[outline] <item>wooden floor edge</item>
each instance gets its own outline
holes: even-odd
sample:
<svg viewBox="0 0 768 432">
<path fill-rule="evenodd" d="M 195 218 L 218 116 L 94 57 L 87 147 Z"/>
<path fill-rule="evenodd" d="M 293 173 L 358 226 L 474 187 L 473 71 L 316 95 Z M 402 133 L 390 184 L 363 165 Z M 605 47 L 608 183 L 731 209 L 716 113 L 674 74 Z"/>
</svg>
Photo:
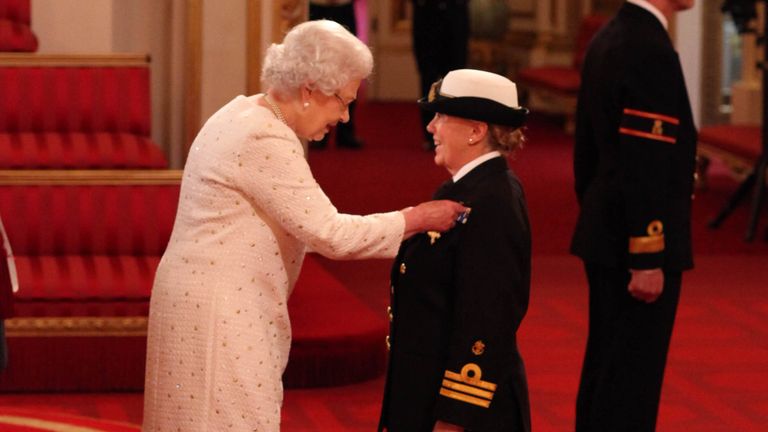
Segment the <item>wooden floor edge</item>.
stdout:
<svg viewBox="0 0 768 432">
<path fill-rule="evenodd" d="M 89 317 L 80 316 L 76 317 L 13 317 L 5 320 L 6 337 L 51 337 L 74 336 L 146 336 L 148 319 L 146 316 L 104 317 Z"/>
<path fill-rule="evenodd" d="M 19 53 L 0 53 L 0 67 L 38 67 L 42 66 L 49 67 L 149 67 L 150 55 L 141 53 L 119 53 L 87 54 L 83 53 L 61 54 Z"/>
<path fill-rule="evenodd" d="M 108 170 L 0 170 L 0 185 L 132 185 L 147 184 L 151 185 L 176 184 L 180 183 L 182 175 L 182 170 L 166 169 L 128 169 L 122 170 L 110 169 Z"/>
</svg>

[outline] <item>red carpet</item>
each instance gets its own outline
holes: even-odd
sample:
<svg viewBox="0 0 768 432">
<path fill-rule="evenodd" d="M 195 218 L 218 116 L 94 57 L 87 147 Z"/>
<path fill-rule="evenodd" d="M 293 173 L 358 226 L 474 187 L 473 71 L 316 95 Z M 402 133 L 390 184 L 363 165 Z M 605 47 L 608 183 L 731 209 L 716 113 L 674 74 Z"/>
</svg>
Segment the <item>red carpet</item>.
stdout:
<svg viewBox="0 0 768 432">
<path fill-rule="evenodd" d="M 669 359 L 657 430 L 661 432 L 756 432 L 765 430 L 768 419 L 768 326 L 763 321 L 768 309 L 768 300 L 764 292 L 764 282 L 755 279 L 767 268 L 765 256 L 712 256 L 699 257 L 699 268 L 685 275 L 683 293 Z M 534 257 L 531 305 L 519 333 L 521 350 L 525 360 L 530 389 L 534 430 L 538 432 L 564 432 L 573 430 L 574 405 L 586 334 L 586 285 L 580 263 L 569 255 Z M 284 431 L 370 431 L 375 427 L 383 389 L 382 378 L 367 383 L 320 390 L 296 390 L 287 392 L 283 415 Z M 385 274 L 389 264 L 383 260 L 370 263 L 323 263 L 345 273 L 344 281 L 362 280 L 367 273 L 371 286 L 361 287 L 356 291 L 376 308 L 383 308 L 388 303 Z"/>
<path fill-rule="evenodd" d="M 705 225 L 737 185 L 719 168 L 714 166 L 709 190 L 698 192 L 694 207 L 694 234 L 697 268 L 684 276 L 683 291 L 669 359 L 657 430 L 661 432 L 699 432 L 764 431 L 768 422 L 768 298 L 765 294 L 768 271 L 768 244 L 761 241 L 746 244 L 742 240 L 748 211 L 744 205 L 718 230 L 709 230 Z M 576 213 L 571 177 L 571 139 L 563 134 L 557 124 L 535 118 L 528 131 L 529 143 L 512 164 L 526 187 L 534 236 L 533 280 L 530 310 L 520 330 L 519 338 L 529 377 L 534 431 L 572 431 L 575 396 L 586 334 L 586 285 L 580 263 L 566 252 Z M 421 150 L 417 110 L 409 104 L 361 104 L 359 129 L 368 146 L 360 151 L 328 150 L 311 153 L 310 160 L 318 180 L 340 210 L 358 213 L 404 207 L 426 199 L 447 174 L 433 166 L 431 155 Z M 383 380 L 379 378 L 338 388 L 287 390 L 283 413 L 283 431 L 374 431 L 378 416 Z M 53 410 L 138 424 L 141 416 L 141 395 L 100 395 L 86 400 L 84 395 L 0 395 L 0 406 Z M 385 323 L 385 309 L 388 304 L 388 260 L 341 262 L 319 259 L 320 264 L 329 270 Z M 760 236 L 767 223 L 768 211 L 762 213 Z"/>
</svg>

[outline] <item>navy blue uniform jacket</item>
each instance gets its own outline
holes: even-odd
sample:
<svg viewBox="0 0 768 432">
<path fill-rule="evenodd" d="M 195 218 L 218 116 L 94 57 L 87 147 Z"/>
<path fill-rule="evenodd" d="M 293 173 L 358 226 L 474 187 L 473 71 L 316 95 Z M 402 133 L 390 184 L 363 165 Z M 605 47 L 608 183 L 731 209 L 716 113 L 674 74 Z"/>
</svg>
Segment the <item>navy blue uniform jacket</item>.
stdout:
<svg viewBox="0 0 768 432">
<path fill-rule="evenodd" d="M 574 163 L 576 192 L 581 208 L 571 248 L 572 252 L 586 261 L 611 267 L 643 269 L 654 268 L 676 271 L 688 269 L 693 266 L 690 230 L 691 201 L 697 137 L 683 75 L 677 54 L 664 27 L 649 11 L 626 2 L 616 16 L 595 37 L 586 54 L 577 108 Z"/>
<path fill-rule="evenodd" d="M 528 392 L 523 363 L 516 344 L 516 332 L 527 310 L 529 298 L 530 268 L 530 232 L 526 205 L 522 187 L 502 156 L 482 163 L 454 184 L 444 185 L 434 198 L 459 200 L 473 209 L 465 222 L 438 237 L 421 233 L 404 242 L 393 265 L 390 340 L 391 348 L 380 427 L 393 432 L 431 431 L 436 419 L 456 424 L 473 431 L 528 431 L 530 427 Z"/>
</svg>

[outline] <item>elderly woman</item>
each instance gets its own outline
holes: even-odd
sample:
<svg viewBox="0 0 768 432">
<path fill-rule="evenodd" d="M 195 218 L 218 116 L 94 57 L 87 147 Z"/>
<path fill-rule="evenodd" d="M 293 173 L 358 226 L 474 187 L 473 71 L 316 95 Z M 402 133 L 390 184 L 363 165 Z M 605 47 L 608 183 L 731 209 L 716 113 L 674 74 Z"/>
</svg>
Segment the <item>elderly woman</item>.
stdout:
<svg viewBox="0 0 768 432">
<path fill-rule="evenodd" d="M 516 332 L 527 310 L 530 278 L 530 231 L 522 186 L 510 169 L 504 156 L 515 151 L 523 140 L 521 129 L 528 111 L 518 105 L 516 85 L 508 79 L 490 72 L 462 69 L 452 71 L 433 85 L 428 97 L 420 101 L 422 107 L 436 114 L 427 128 L 435 140 L 435 163 L 448 171 L 453 177 L 437 191 L 435 198 L 459 200 L 473 209 L 463 223 L 447 233 L 430 232 L 412 237 L 401 246 L 392 271 L 393 296 L 391 300 L 390 357 L 379 429 L 392 432 L 465 431 L 530 431 L 530 418 L 527 386 L 523 363 L 516 344 Z"/>
<path fill-rule="evenodd" d="M 287 362 L 291 338 L 287 301 L 299 273 L 307 247 L 331 258 L 352 259 L 394 256 L 402 240 L 419 231 L 449 229 L 465 207 L 450 201 L 427 202 L 408 210 L 365 216 L 339 214 L 312 176 L 299 139 L 321 139 L 336 122 L 348 120 L 347 106 L 354 100 L 360 83 L 372 70 L 372 55 L 366 46 L 338 24 L 328 21 L 306 22 L 289 31 L 282 44 L 271 45 L 266 55 L 262 77 L 268 92 L 248 97 L 237 96 L 208 120 L 193 143 L 183 175 L 178 213 L 171 239 L 157 271 L 150 306 L 144 418 L 144 431 L 278 431 L 283 393 L 281 378 Z"/>
</svg>

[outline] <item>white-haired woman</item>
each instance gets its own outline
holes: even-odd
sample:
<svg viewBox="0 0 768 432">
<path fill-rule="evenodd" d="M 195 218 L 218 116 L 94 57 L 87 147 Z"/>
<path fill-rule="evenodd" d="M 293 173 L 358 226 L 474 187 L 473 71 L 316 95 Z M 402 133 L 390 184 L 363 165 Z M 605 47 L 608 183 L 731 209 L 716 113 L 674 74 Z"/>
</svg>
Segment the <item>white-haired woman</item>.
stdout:
<svg viewBox="0 0 768 432">
<path fill-rule="evenodd" d="M 340 25 L 330 21 L 312 21 L 295 26 L 280 44 L 274 44 L 267 50 L 262 76 L 267 92 L 249 97 L 238 96 L 213 115 L 205 124 L 192 144 L 183 175 L 179 206 L 173 233 L 156 275 L 150 306 L 144 416 L 144 431 L 278 431 L 283 393 L 281 378 L 287 362 L 291 336 L 287 301 L 298 275 L 307 247 L 330 258 L 357 259 L 394 256 L 402 240 L 420 231 L 449 229 L 465 207 L 451 201 L 432 201 L 407 210 L 364 216 L 340 215 L 314 179 L 305 158 L 300 139 L 321 139 L 335 123 L 348 121 L 347 107 L 355 98 L 360 82 L 372 72 L 372 57 L 368 48 Z"/>
</svg>

